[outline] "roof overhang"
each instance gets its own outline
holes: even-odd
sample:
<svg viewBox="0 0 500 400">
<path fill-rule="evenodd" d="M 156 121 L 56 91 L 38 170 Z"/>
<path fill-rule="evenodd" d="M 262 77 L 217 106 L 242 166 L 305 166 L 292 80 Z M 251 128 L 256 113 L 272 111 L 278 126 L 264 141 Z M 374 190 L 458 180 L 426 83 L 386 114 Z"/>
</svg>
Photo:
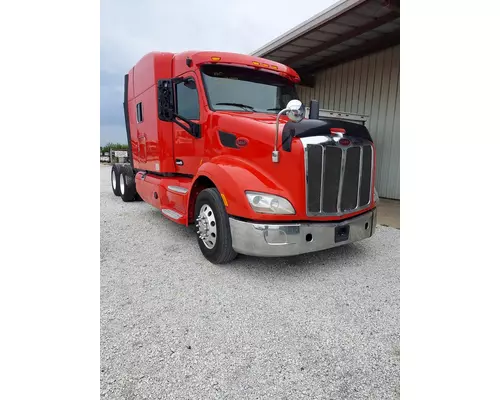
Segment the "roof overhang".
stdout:
<svg viewBox="0 0 500 400">
<path fill-rule="evenodd" d="M 252 55 L 261 57 L 290 66 L 298 72 L 305 84 L 311 83 L 311 78 L 316 71 L 337 65 L 392 46 L 399 44 L 399 24 L 400 20 L 399 11 L 399 0 L 340 0 L 340 1 L 289 31 L 252 53 Z"/>
</svg>

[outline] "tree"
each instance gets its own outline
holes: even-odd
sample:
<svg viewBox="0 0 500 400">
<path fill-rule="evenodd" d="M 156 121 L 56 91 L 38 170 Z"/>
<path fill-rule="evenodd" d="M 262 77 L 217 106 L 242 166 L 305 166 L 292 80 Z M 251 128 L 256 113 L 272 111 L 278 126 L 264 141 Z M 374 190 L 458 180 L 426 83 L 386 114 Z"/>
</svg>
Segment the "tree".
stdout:
<svg viewBox="0 0 500 400">
<path fill-rule="evenodd" d="M 111 149 L 116 150 L 128 150 L 128 145 L 124 144 L 116 143 L 108 143 L 104 146 L 100 146 L 100 149 L 101 153 L 110 152 Z"/>
</svg>

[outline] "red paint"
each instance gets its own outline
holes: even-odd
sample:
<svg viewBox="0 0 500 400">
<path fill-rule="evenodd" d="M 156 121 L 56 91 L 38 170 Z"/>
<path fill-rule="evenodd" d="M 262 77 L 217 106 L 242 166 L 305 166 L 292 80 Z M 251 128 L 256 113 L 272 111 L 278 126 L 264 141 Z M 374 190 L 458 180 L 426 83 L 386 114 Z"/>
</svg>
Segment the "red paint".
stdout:
<svg viewBox="0 0 500 400">
<path fill-rule="evenodd" d="M 349 218 L 367 210 L 360 211 L 338 217 L 308 217 L 305 210 L 306 206 L 304 151 L 297 138 L 292 143 L 291 152 L 280 151 L 280 163 L 273 163 L 271 157 L 276 129 L 276 114 L 254 113 L 239 111 L 213 111 L 209 108 L 199 68 L 205 63 L 212 63 L 211 57 L 220 57 L 219 63 L 259 69 L 282 75 L 292 82 L 299 82 L 300 78 L 294 70 L 276 62 L 252 56 L 220 52 L 187 52 L 178 54 L 166 53 L 151 53 L 143 57 L 129 73 L 128 112 L 129 110 L 132 155 L 135 169 L 163 173 L 179 173 L 193 176 L 179 178 L 165 177 L 149 174 L 143 179 L 141 171 L 136 176 L 137 191 L 146 202 L 157 208 L 174 210 L 182 216 L 178 219 L 171 219 L 178 223 L 187 224 L 193 221 L 193 211 L 196 195 L 207 186 L 215 185 L 228 201 L 227 212 L 232 215 L 254 220 L 271 221 L 301 220 L 330 221 Z M 201 138 L 196 138 L 174 123 L 158 120 L 158 97 L 157 80 L 188 76 L 194 79 L 199 94 L 200 114 Z M 287 198 L 297 211 L 295 215 L 276 215 L 255 213 L 244 196 L 247 190 L 269 193 Z M 220 143 L 218 130 L 235 134 L 237 148 L 225 147 Z M 136 105 L 142 101 L 144 122 L 136 123 Z M 178 186 L 188 189 L 185 194 L 170 191 L 167 186 Z M 284 125 L 289 119 L 282 115 L 279 128 L 280 136 Z M 191 68 L 186 65 L 186 57 L 192 59 Z M 175 159 L 182 159 L 184 165 L 176 165 Z M 346 131 L 337 128 L 332 134 Z M 158 200 L 153 197 L 154 191 L 158 193 Z"/>
</svg>

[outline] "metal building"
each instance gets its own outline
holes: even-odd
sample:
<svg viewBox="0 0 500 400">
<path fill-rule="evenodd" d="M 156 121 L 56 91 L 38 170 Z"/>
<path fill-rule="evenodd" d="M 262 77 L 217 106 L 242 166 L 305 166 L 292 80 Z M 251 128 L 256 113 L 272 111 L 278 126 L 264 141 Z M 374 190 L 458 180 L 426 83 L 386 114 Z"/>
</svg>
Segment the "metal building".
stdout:
<svg viewBox="0 0 500 400">
<path fill-rule="evenodd" d="M 399 1 L 391 0 L 342 0 L 252 53 L 253 55 L 263 57 L 288 65 L 297 70 L 303 82 L 298 88 L 300 98 L 306 106 L 312 98 L 318 100 L 321 109 L 331 110 L 368 116 L 367 126 L 375 142 L 377 153 L 377 169 L 376 186 L 380 197 L 400 199 L 400 179 L 399 76 L 400 72 L 399 59 Z"/>
</svg>

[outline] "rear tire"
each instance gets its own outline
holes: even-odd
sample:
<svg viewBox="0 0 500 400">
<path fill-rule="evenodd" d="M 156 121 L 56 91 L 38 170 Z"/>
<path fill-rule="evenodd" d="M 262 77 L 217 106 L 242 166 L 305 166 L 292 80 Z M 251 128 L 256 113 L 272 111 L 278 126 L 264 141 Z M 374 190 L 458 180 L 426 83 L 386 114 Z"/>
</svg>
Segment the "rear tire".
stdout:
<svg viewBox="0 0 500 400">
<path fill-rule="evenodd" d="M 206 225 L 201 224 L 198 230 L 200 231 L 206 230 L 206 234 L 209 238 L 214 237 L 209 241 L 200 238 L 201 232 L 198 237 L 198 243 L 201 251 L 207 260 L 215 264 L 222 264 L 227 263 L 236 258 L 237 254 L 233 249 L 229 218 L 220 194 L 216 188 L 210 188 L 202 190 L 196 199 L 195 212 L 196 218 L 202 216 Z M 208 227 L 211 226 L 212 230 Z"/>
<path fill-rule="evenodd" d="M 113 192 L 116 196 L 121 196 L 120 185 L 121 170 L 121 166 L 117 164 L 113 164 L 111 171 L 111 184 Z"/>
<path fill-rule="evenodd" d="M 124 202 L 131 202 L 136 200 L 137 193 L 135 183 L 135 178 L 133 168 L 129 165 L 125 165 L 121 167 L 120 184 L 121 197 Z"/>
</svg>

